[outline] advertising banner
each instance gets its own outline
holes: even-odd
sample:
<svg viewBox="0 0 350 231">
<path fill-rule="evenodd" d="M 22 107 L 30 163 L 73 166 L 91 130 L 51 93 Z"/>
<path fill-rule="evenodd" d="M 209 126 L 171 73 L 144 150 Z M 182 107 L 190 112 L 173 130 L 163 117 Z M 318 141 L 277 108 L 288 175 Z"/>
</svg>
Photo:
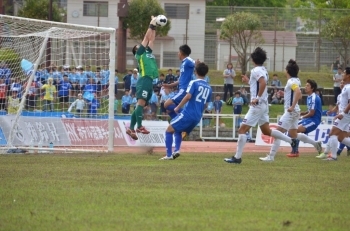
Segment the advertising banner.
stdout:
<svg viewBox="0 0 350 231">
<path fill-rule="evenodd" d="M 55 117 L 43 117 L 21 116 L 18 121 L 14 131 L 14 135 L 13 146 L 30 146 L 33 141 L 35 147 L 41 141 L 43 146 L 47 146 L 52 142 L 55 147 L 64 146 L 68 147 L 95 146 L 108 146 L 108 120 L 104 119 L 63 118 Z M 129 120 L 115 120 L 113 130 L 114 142 L 114 146 L 138 146 L 163 147 L 165 143 L 165 131 L 168 125 L 168 121 L 143 121 L 143 125 L 150 131 L 150 134 L 138 134 L 138 141 L 132 139 L 126 134 L 126 130 L 129 125 Z M 7 143 L 15 116 L 6 115 L 0 117 L 0 145 L 4 147 Z"/>
</svg>

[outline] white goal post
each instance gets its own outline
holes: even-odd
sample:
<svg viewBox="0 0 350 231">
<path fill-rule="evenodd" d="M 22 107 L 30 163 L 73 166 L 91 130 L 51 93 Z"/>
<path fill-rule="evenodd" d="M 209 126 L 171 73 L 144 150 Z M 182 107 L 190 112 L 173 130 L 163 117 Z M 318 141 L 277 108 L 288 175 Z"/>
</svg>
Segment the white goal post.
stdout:
<svg viewBox="0 0 350 231">
<path fill-rule="evenodd" d="M 0 113 L 1 133 L 6 139 L 6 144 L 0 142 L 3 150 L 18 148 L 45 150 L 100 151 L 114 152 L 115 122 L 115 72 L 116 28 L 95 27 L 0 15 L 0 98 L 5 99 L 1 103 Z M 78 105 L 82 96 L 84 109 L 78 111 Z M 80 124 L 81 128 L 76 128 L 74 124 Z"/>
</svg>

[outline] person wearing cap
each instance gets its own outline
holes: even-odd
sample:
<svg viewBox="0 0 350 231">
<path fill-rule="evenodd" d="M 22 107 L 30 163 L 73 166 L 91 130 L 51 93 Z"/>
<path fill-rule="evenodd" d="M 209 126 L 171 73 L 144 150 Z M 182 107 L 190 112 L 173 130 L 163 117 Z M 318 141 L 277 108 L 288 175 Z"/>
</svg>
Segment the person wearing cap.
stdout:
<svg viewBox="0 0 350 231">
<path fill-rule="evenodd" d="M 139 65 L 140 77 L 137 83 L 136 90 L 136 96 L 138 100 L 136 110 L 132 114 L 131 118 L 130 125 L 126 132 L 132 139 L 137 140 L 138 138 L 136 133 L 149 134 L 150 132 L 142 125 L 143 111 L 144 108 L 151 97 L 153 92 L 153 83 L 154 79 L 158 78 L 158 68 L 155 56 L 154 57 L 153 51 L 154 43 L 156 35 L 156 30 L 157 25 L 156 23 L 156 19 L 153 15 L 148 29 L 141 44 L 133 46 L 132 52 L 136 59 Z M 137 123 L 136 131 L 134 130 Z"/>
</svg>

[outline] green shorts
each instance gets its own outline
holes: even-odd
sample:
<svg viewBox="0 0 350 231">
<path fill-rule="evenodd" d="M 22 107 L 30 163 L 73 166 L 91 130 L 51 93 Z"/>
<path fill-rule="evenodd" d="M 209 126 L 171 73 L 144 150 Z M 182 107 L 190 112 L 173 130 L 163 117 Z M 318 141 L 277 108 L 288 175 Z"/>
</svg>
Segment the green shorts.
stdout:
<svg viewBox="0 0 350 231">
<path fill-rule="evenodd" d="M 139 99 L 144 99 L 146 102 L 147 103 L 150 99 L 153 93 L 153 79 L 147 76 L 143 76 L 145 77 L 140 77 L 137 82 L 136 89 L 136 98 Z"/>
</svg>

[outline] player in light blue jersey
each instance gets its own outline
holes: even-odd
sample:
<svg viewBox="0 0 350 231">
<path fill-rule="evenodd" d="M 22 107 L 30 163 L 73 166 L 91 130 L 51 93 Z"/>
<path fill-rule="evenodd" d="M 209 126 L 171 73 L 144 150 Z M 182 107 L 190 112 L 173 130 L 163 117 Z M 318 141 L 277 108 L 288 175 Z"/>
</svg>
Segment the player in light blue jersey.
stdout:
<svg viewBox="0 0 350 231">
<path fill-rule="evenodd" d="M 171 121 L 166 131 L 165 136 L 166 156 L 159 160 L 172 160 L 180 156 L 180 149 L 182 140 L 181 137 L 181 133 L 184 131 L 190 133 L 196 126 L 200 121 L 203 115 L 203 113 L 208 104 L 211 100 L 212 90 L 210 86 L 204 79 L 204 78 L 208 72 L 208 66 L 204 63 L 198 63 L 195 68 L 196 69 L 197 79 L 190 82 L 187 88 L 185 98 L 184 96 L 182 100 L 174 110 L 175 112 L 179 112 L 182 107 L 187 104 L 183 110 L 173 119 Z M 172 152 L 173 136 L 175 134 L 175 148 L 174 152 Z"/>
<path fill-rule="evenodd" d="M 163 86 L 172 88 L 177 86 L 178 85 L 179 86 L 179 90 L 177 94 L 170 99 L 165 102 L 164 106 L 168 113 L 171 118 L 172 119 L 176 117 L 177 116 L 176 112 L 174 112 L 175 107 L 180 104 L 182 100 L 186 95 L 186 90 L 189 84 L 192 79 L 192 75 L 194 71 L 195 65 L 195 61 L 188 56 L 191 54 L 191 48 L 187 45 L 186 44 L 179 47 L 178 58 L 182 61 L 180 69 L 180 75 L 179 80 L 173 83 L 169 84 L 163 84 Z"/>
</svg>

